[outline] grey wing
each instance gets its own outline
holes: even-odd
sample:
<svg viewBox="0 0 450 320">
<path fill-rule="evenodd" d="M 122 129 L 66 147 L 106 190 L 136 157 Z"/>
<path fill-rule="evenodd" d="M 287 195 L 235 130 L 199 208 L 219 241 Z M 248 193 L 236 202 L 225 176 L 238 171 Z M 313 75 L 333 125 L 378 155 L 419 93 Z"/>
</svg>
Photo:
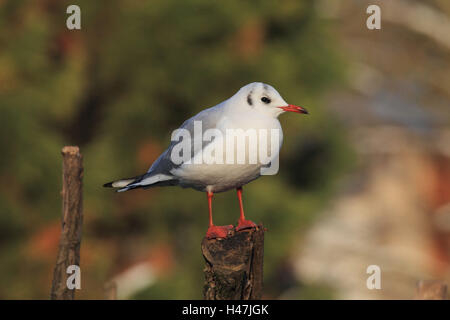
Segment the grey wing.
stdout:
<svg viewBox="0 0 450 320">
<path fill-rule="evenodd" d="M 140 176 L 118 180 L 104 185 L 104 186 L 120 188 L 118 192 L 126 191 L 137 188 L 148 188 L 156 186 L 162 186 L 177 185 L 178 181 L 177 177 L 171 174 L 172 169 L 183 164 L 181 162 L 177 165 L 172 162 L 171 157 L 172 151 L 175 145 L 181 141 L 172 141 L 168 148 L 164 151 L 152 165 L 146 174 Z M 194 142 L 194 122 L 199 121 L 202 126 L 202 135 L 205 130 L 215 128 L 222 115 L 222 109 L 220 104 L 216 106 L 205 110 L 185 121 L 180 128 L 185 129 L 189 132 L 188 139 L 186 142 L 191 144 L 191 158 L 196 154 L 210 142 L 205 142 L 200 138 L 201 142 L 198 146 Z"/>
<path fill-rule="evenodd" d="M 219 105 L 204 110 L 184 122 L 180 127 L 180 129 L 186 129 L 189 133 L 189 142 L 191 145 L 191 158 L 213 141 L 204 141 L 201 139 L 201 144 L 194 144 L 194 122 L 197 121 L 201 123 L 202 133 L 209 129 L 215 128 L 220 119 L 222 118 L 223 110 L 220 103 Z M 172 141 L 169 146 L 151 166 L 148 171 L 149 174 L 157 174 L 161 173 L 170 175 L 170 170 L 183 164 L 181 163 L 176 165 L 172 162 L 171 157 L 172 151 L 175 145 L 182 141 Z"/>
</svg>

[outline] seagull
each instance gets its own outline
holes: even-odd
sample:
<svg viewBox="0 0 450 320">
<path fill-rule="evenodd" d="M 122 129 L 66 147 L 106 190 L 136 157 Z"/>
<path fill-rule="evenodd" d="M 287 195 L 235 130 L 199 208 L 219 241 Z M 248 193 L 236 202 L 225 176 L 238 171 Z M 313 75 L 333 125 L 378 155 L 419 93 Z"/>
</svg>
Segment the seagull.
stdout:
<svg viewBox="0 0 450 320">
<path fill-rule="evenodd" d="M 118 188 L 117 193 L 139 188 L 148 188 L 160 186 L 180 186 L 184 188 L 192 188 L 199 191 L 206 192 L 209 211 L 209 225 L 206 235 L 207 239 L 226 238 L 230 230 L 234 229 L 233 225 L 221 226 L 214 226 L 212 212 L 212 200 L 214 193 L 236 189 L 240 210 L 240 215 L 236 231 L 257 227 L 255 223 L 245 218 L 242 199 L 242 186 L 260 177 L 263 173 L 262 169 L 270 167 L 278 156 L 283 138 L 282 129 L 277 117 L 286 112 L 292 112 L 302 114 L 309 114 L 305 108 L 292 104 L 288 104 L 272 86 L 259 82 L 255 82 L 245 85 L 230 98 L 210 108 L 204 110 L 185 121 L 172 135 L 172 140 L 169 146 L 154 162 L 145 174 L 130 178 L 121 179 L 104 184 L 104 187 Z M 258 148 L 264 145 L 272 147 L 265 162 L 252 160 L 252 156 L 258 155 Z M 235 143 L 235 139 L 244 139 L 244 143 L 239 145 Z M 252 129 L 256 138 L 256 147 L 251 137 Z M 241 151 L 244 156 L 244 161 L 237 160 Z M 230 148 L 228 141 L 233 141 Z M 275 139 L 273 134 L 268 133 L 276 133 Z M 209 137 L 205 136 L 209 131 Z M 210 154 L 210 158 L 204 156 Z"/>
</svg>

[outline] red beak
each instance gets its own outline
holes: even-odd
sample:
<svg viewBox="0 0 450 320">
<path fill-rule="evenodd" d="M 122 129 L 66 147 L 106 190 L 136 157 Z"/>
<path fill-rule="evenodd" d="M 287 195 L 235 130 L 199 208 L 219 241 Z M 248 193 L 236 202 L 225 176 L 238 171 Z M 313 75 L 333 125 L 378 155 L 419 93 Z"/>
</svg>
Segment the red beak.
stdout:
<svg viewBox="0 0 450 320">
<path fill-rule="evenodd" d="M 292 112 L 304 114 L 309 114 L 309 113 L 305 108 L 298 106 L 290 104 L 289 105 L 280 107 L 277 107 L 287 112 Z"/>
</svg>

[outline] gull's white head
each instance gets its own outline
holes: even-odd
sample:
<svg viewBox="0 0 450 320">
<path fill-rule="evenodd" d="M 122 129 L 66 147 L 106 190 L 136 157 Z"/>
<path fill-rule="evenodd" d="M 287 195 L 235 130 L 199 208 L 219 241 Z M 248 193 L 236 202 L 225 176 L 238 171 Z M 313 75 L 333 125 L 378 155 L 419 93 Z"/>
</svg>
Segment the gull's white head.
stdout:
<svg viewBox="0 0 450 320">
<path fill-rule="evenodd" d="M 276 89 L 269 85 L 259 82 L 254 82 L 242 87 L 231 99 L 240 106 L 238 107 L 252 109 L 272 117 L 276 117 L 285 112 L 291 112 L 307 114 L 308 113 L 306 109 L 295 105 L 289 104 L 283 99 Z"/>
</svg>

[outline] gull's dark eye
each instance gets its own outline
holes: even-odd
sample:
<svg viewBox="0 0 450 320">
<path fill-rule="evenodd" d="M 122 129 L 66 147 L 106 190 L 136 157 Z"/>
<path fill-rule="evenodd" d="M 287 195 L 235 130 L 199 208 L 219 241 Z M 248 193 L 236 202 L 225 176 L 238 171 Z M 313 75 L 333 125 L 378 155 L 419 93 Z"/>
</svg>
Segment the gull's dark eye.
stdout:
<svg viewBox="0 0 450 320">
<path fill-rule="evenodd" d="M 268 104 L 272 101 L 270 99 L 266 97 L 262 97 L 261 100 L 263 102 L 267 104 Z"/>
</svg>

